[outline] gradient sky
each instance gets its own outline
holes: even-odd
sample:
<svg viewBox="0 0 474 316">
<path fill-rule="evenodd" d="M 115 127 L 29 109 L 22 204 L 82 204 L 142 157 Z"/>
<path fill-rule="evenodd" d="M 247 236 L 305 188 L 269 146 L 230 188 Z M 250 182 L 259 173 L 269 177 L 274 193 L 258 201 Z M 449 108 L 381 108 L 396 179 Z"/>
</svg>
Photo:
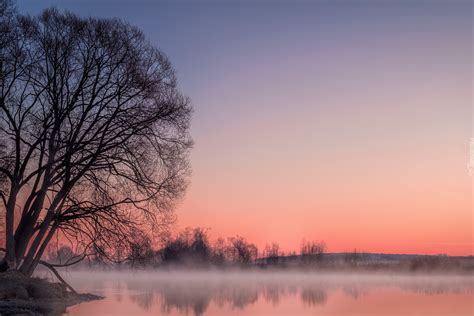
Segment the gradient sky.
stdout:
<svg viewBox="0 0 474 316">
<path fill-rule="evenodd" d="M 181 90 L 190 97 L 195 108 L 191 132 L 196 144 L 191 156 L 193 174 L 187 195 L 177 209 L 178 227 L 195 226 L 209 227 L 212 236 L 242 235 L 262 246 L 277 240 L 284 250 L 298 249 L 302 238 L 325 240 L 330 251 L 368 251 L 372 252 L 473 254 L 473 217 L 472 210 L 473 178 L 468 175 L 469 141 L 472 136 L 473 72 L 473 9 L 471 1 L 205 1 L 100 1 L 96 0 L 30 1 L 22 0 L 17 3 L 21 12 L 36 13 L 52 5 L 83 15 L 122 18 L 142 29 L 151 42 L 163 50 L 176 68 Z"/>
</svg>

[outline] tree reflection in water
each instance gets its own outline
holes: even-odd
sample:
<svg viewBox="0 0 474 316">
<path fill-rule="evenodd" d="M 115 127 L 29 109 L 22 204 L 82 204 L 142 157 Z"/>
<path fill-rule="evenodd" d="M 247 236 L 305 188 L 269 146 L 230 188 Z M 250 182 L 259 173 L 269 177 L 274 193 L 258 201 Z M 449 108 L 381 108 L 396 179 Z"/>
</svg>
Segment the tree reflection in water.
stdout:
<svg viewBox="0 0 474 316">
<path fill-rule="evenodd" d="M 415 293 L 430 294 L 461 293 L 467 290 L 472 292 L 472 284 L 464 282 L 453 284 L 436 279 L 424 278 L 414 281 L 408 277 L 404 278 L 394 277 L 355 278 L 351 276 L 345 277 L 323 277 L 306 279 L 300 277 L 280 279 L 260 277 L 238 279 L 238 276 L 217 278 L 211 276 L 207 278 L 203 277 L 179 278 L 165 278 L 151 282 L 145 282 L 141 279 L 127 281 L 128 290 L 133 293 L 141 290 L 141 294 L 131 294 L 130 299 L 145 310 L 149 310 L 153 304 L 160 304 L 163 313 L 168 314 L 174 310 L 183 314 L 204 315 L 210 306 L 214 305 L 221 309 L 238 309 L 242 310 L 260 300 L 267 302 L 275 306 L 279 304 L 281 297 L 292 296 L 298 297 L 304 305 L 309 307 L 322 306 L 326 303 L 328 296 L 335 291 L 339 291 L 356 300 L 366 295 L 372 290 L 390 287 Z"/>
<path fill-rule="evenodd" d="M 130 302 L 145 311 L 160 309 L 162 314 L 202 315 L 212 310 L 243 310 L 258 303 L 275 306 L 280 305 L 287 299 L 295 299 L 307 308 L 319 308 L 325 306 L 332 296 L 341 295 L 354 300 L 359 300 L 376 292 L 386 289 L 426 295 L 461 294 L 474 294 L 473 276 L 398 275 L 366 274 L 326 274 L 295 272 L 188 272 L 169 271 L 169 272 L 144 271 L 139 272 L 82 273 L 76 272 L 71 274 L 74 280 L 73 284 L 79 289 L 105 294 L 112 289 L 111 295 L 117 303 L 128 298 Z"/>
</svg>

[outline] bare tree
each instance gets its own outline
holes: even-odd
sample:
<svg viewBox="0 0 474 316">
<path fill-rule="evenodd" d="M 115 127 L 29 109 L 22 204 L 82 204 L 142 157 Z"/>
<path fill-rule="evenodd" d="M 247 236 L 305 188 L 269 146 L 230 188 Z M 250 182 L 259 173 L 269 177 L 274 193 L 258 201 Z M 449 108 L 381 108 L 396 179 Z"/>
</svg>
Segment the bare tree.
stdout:
<svg viewBox="0 0 474 316">
<path fill-rule="evenodd" d="M 283 255 L 283 254 L 280 249 L 280 247 L 278 243 L 273 242 L 271 245 L 266 245 L 266 246 L 263 252 L 263 256 L 268 264 L 276 264 L 278 261 L 279 257 Z"/>
<path fill-rule="evenodd" d="M 218 238 L 214 243 L 212 247 L 212 259 L 215 264 L 219 266 L 223 266 L 226 262 L 228 259 L 228 246 L 223 238 Z"/>
<path fill-rule="evenodd" d="M 71 260 L 75 257 L 77 256 L 74 252 L 72 248 L 69 246 L 53 247 L 49 247 L 52 245 L 50 244 L 46 252 L 47 257 L 49 262 L 51 262 L 55 264 L 62 264 Z"/>
<path fill-rule="evenodd" d="M 304 239 L 301 245 L 300 253 L 304 262 L 307 263 L 315 261 L 319 261 L 322 259 L 323 255 L 326 251 L 327 247 L 324 241 L 306 241 Z"/>
<path fill-rule="evenodd" d="M 210 264 L 212 259 L 212 249 L 209 240 L 207 230 L 199 227 L 194 229 L 187 227 L 176 236 L 176 238 L 171 238 L 165 242 L 165 244 L 162 250 L 162 258 L 164 263 L 168 263 L 192 265 L 197 265 Z"/>
<path fill-rule="evenodd" d="M 229 250 L 229 256 L 233 262 L 241 264 L 248 264 L 254 262 L 258 255 L 258 248 L 254 244 L 249 242 L 244 238 L 240 236 L 235 237 L 228 238 L 230 243 Z"/>
<path fill-rule="evenodd" d="M 191 143 L 188 133 L 191 110 L 188 100 L 178 90 L 174 71 L 166 56 L 147 41 L 141 31 L 117 19 L 80 18 L 70 13 L 61 13 L 53 9 L 47 10 L 37 17 L 23 16 L 14 13 L 6 1 L 0 0 L 0 129 L 0 198 L 5 219 L 6 255 L 0 264 L 0 270 L 17 269 L 28 275 L 33 272 L 52 237 L 59 232 L 65 237 L 80 245 L 84 251 L 92 247 L 96 253 L 110 256 L 116 247 L 134 244 L 122 241 L 131 239 L 137 230 L 150 232 L 173 220 L 172 208 L 174 202 L 185 190 L 188 167 L 187 158 Z"/>
<path fill-rule="evenodd" d="M 145 234 L 137 232 L 138 237 L 134 238 L 130 245 L 130 250 L 128 255 L 127 260 L 131 268 L 137 267 L 138 266 L 143 267 L 150 264 L 153 260 L 155 255 L 152 246 L 152 242 L 150 238 Z"/>
</svg>

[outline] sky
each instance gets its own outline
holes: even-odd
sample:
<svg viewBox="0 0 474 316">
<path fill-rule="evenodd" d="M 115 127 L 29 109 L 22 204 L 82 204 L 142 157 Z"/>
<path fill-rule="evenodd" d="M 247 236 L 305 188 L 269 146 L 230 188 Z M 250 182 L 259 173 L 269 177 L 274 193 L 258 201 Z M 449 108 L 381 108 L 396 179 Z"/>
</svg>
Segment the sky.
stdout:
<svg viewBox="0 0 474 316">
<path fill-rule="evenodd" d="M 263 249 L 266 243 L 278 242 L 284 251 L 298 250 L 303 239 L 325 240 L 330 252 L 358 250 L 372 252 L 472 255 L 474 222 L 472 210 L 473 178 L 468 174 L 469 143 L 473 135 L 473 5 L 471 1 L 424 0 L 400 1 L 268 1 L 262 0 L 228 1 L 21 0 L 16 3 L 20 12 L 34 14 L 52 6 L 84 16 L 119 17 L 142 29 L 148 39 L 168 56 L 176 70 L 181 91 L 191 98 L 194 109 L 191 131 L 195 144 L 191 154 L 192 175 L 187 193 L 176 209 L 177 229 L 189 226 L 208 228 L 212 237 L 243 235 Z"/>
</svg>

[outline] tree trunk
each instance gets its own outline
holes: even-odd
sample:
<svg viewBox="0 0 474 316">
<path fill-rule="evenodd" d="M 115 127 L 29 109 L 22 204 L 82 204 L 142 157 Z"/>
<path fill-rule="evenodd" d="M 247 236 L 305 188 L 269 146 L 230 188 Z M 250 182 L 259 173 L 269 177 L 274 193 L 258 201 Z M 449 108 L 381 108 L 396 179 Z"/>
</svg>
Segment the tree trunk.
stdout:
<svg viewBox="0 0 474 316">
<path fill-rule="evenodd" d="M 8 265 L 6 261 L 6 258 L 3 258 L 0 262 L 0 273 L 2 272 L 6 272 L 8 269 Z"/>
<path fill-rule="evenodd" d="M 20 265 L 22 260 L 24 257 L 31 240 L 34 235 L 34 227 L 39 215 L 40 210 L 33 210 L 34 215 L 30 216 L 22 221 L 21 221 L 16 230 L 15 237 L 15 247 L 16 245 L 15 252 L 16 256 L 18 265 Z"/>
<path fill-rule="evenodd" d="M 53 222 L 55 212 L 54 211 L 59 203 L 62 207 L 61 199 L 62 200 L 63 193 L 58 193 L 48 211 L 41 225 L 40 224 L 40 229 L 30 246 L 20 268 L 20 271 L 26 274 L 29 274 L 33 272 L 31 268 L 32 264 L 36 261 L 40 259 L 43 252 L 45 248 L 49 242 L 57 227 L 57 224 Z M 39 210 L 32 209 L 34 213 L 30 216 L 36 221 L 39 214 Z M 26 241 L 21 241 L 26 243 L 26 247 L 29 243 L 30 240 L 28 239 L 32 237 L 32 236 L 25 236 Z M 40 258 L 36 259 L 38 248 L 40 252 Z"/>
<path fill-rule="evenodd" d="M 48 213 L 46 217 L 40 227 L 41 227 L 40 230 L 34 239 L 29 249 L 28 250 L 27 254 L 23 261 L 21 266 L 20 269 L 21 272 L 27 274 L 30 269 L 30 267 L 33 262 L 38 249 L 42 243 L 43 239 L 48 231 L 52 217 L 52 213 Z"/>
<path fill-rule="evenodd" d="M 6 237 L 6 254 L 5 258 L 8 269 L 17 269 L 17 263 L 15 249 L 14 226 L 14 214 L 16 202 L 16 197 L 18 193 L 18 189 L 13 186 L 11 189 L 10 196 L 7 203 L 6 208 L 6 231 L 5 229 Z"/>
<path fill-rule="evenodd" d="M 31 263 L 27 268 L 27 271 L 25 271 L 28 276 L 31 276 L 39 263 L 43 254 L 46 249 L 47 246 L 51 240 L 55 233 L 58 226 L 57 226 L 56 222 L 51 228 L 47 236 L 43 242 L 41 246 L 37 252 L 35 257 Z"/>
</svg>

